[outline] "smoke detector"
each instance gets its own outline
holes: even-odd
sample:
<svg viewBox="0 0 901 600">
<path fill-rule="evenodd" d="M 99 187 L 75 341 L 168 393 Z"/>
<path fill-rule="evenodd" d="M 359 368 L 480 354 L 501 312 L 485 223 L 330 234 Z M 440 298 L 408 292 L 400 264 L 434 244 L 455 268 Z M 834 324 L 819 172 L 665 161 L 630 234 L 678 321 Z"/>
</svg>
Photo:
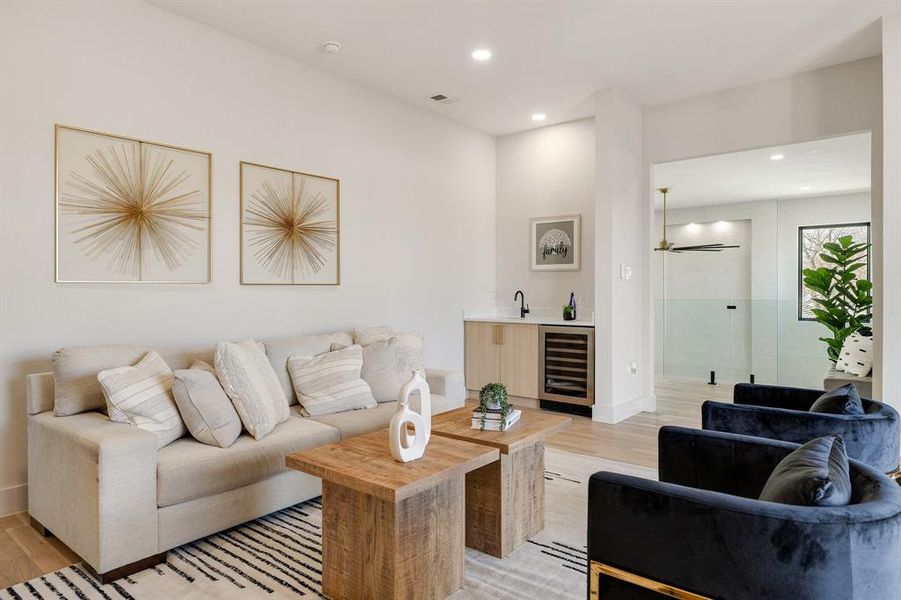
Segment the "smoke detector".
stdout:
<svg viewBox="0 0 901 600">
<path fill-rule="evenodd" d="M 460 101 L 460 98 L 450 96 L 443 94 L 435 94 L 437 95 L 430 96 L 430 100 L 442 104 L 452 104 Z"/>
<path fill-rule="evenodd" d="M 323 43 L 321 47 L 326 52 L 330 54 L 336 54 L 340 52 L 341 48 L 341 44 L 336 41 L 328 41 Z"/>
</svg>

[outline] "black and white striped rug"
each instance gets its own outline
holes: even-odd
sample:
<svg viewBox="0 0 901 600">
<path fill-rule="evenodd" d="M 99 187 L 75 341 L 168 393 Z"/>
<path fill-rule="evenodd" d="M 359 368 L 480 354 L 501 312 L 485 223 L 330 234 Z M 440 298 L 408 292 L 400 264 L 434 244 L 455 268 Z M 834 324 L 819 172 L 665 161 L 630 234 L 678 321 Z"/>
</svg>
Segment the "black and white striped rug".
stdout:
<svg viewBox="0 0 901 600">
<path fill-rule="evenodd" d="M 75 565 L 0 591 L 0 599 L 31 600 L 160 600 L 174 598 L 193 598 L 222 600 L 253 598 L 319 598 L 321 574 L 321 503 L 317 498 L 170 551 L 165 563 L 108 585 L 101 585 L 81 566 Z M 467 549 L 464 588 L 451 596 L 454 600 L 475 599 L 495 600 L 532 598 L 545 600 L 585 598 L 586 567 L 585 536 L 588 475 L 600 469 L 654 478 L 657 473 L 649 469 L 548 449 L 546 456 L 546 530 L 502 560 Z"/>
</svg>

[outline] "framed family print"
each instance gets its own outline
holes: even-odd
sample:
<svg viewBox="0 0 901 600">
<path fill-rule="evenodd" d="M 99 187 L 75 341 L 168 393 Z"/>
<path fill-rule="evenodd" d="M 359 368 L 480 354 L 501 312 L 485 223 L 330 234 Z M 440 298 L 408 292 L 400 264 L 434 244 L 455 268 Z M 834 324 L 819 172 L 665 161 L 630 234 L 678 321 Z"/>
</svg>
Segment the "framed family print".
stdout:
<svg viewBox="0 0 901 600">
<path fill-rule="evenodd" d="M 536 271 L 567 271 L 580 269 L 580 215 L 568 215 L 564 216 L 536 218 L 530 219 L 530 269 Z"/>
<path fill-rule="evenodd" d="M 55 132 L 56 149 L 55 178 L 56 281 L 62 283 L 88 282 L 171 283 L 210 283 L 211 157 L 209 153 L 115 135 L 58 125 Z"/>
<path fill-rule="evenodd" d="M 297 285 L 340 285 L 339 237 L 340 189 L 338 179 L 266 166 L 242 161 L 240 165 L 241 217 L 241 284 Z"/>
</svg>

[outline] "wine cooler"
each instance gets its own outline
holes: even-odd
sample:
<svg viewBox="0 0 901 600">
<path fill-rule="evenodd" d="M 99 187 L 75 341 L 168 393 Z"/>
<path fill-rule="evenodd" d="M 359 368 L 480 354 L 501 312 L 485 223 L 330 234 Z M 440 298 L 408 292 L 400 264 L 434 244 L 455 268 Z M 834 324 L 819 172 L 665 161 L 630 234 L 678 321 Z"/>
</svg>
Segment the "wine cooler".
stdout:
<svg viewBox="0 0 901 600">
<path fill-rule="evenodd" d="M 543 408 L 558 408 L 565 411 L 567 405 L 576 405 L 580 407 L 591 407 L 594 403 L 594 328 L 581 326 L 540 326 L 539 349 L 540 374 L 539 385 L 539 399 Z"/>
</svg>

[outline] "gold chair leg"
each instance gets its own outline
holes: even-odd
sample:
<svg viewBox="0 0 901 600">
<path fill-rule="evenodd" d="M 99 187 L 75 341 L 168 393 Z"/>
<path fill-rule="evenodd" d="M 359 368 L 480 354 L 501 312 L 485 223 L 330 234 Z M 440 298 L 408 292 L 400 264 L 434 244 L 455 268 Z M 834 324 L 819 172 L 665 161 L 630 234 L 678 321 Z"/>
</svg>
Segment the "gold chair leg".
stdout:
<svg viewBox="0 0 901 600">
<path fill-rule="evenodd" d="M 590 561 L 590 600 L 600 600 L 599 580 L 601 575 L 609 576 L 634 585 L 656 592 L 662 595 L 681 600 L 712 600 L 708 597 L 700 595 L 663 583 L 614 567 L 595 561 Z"/>
</svg>

